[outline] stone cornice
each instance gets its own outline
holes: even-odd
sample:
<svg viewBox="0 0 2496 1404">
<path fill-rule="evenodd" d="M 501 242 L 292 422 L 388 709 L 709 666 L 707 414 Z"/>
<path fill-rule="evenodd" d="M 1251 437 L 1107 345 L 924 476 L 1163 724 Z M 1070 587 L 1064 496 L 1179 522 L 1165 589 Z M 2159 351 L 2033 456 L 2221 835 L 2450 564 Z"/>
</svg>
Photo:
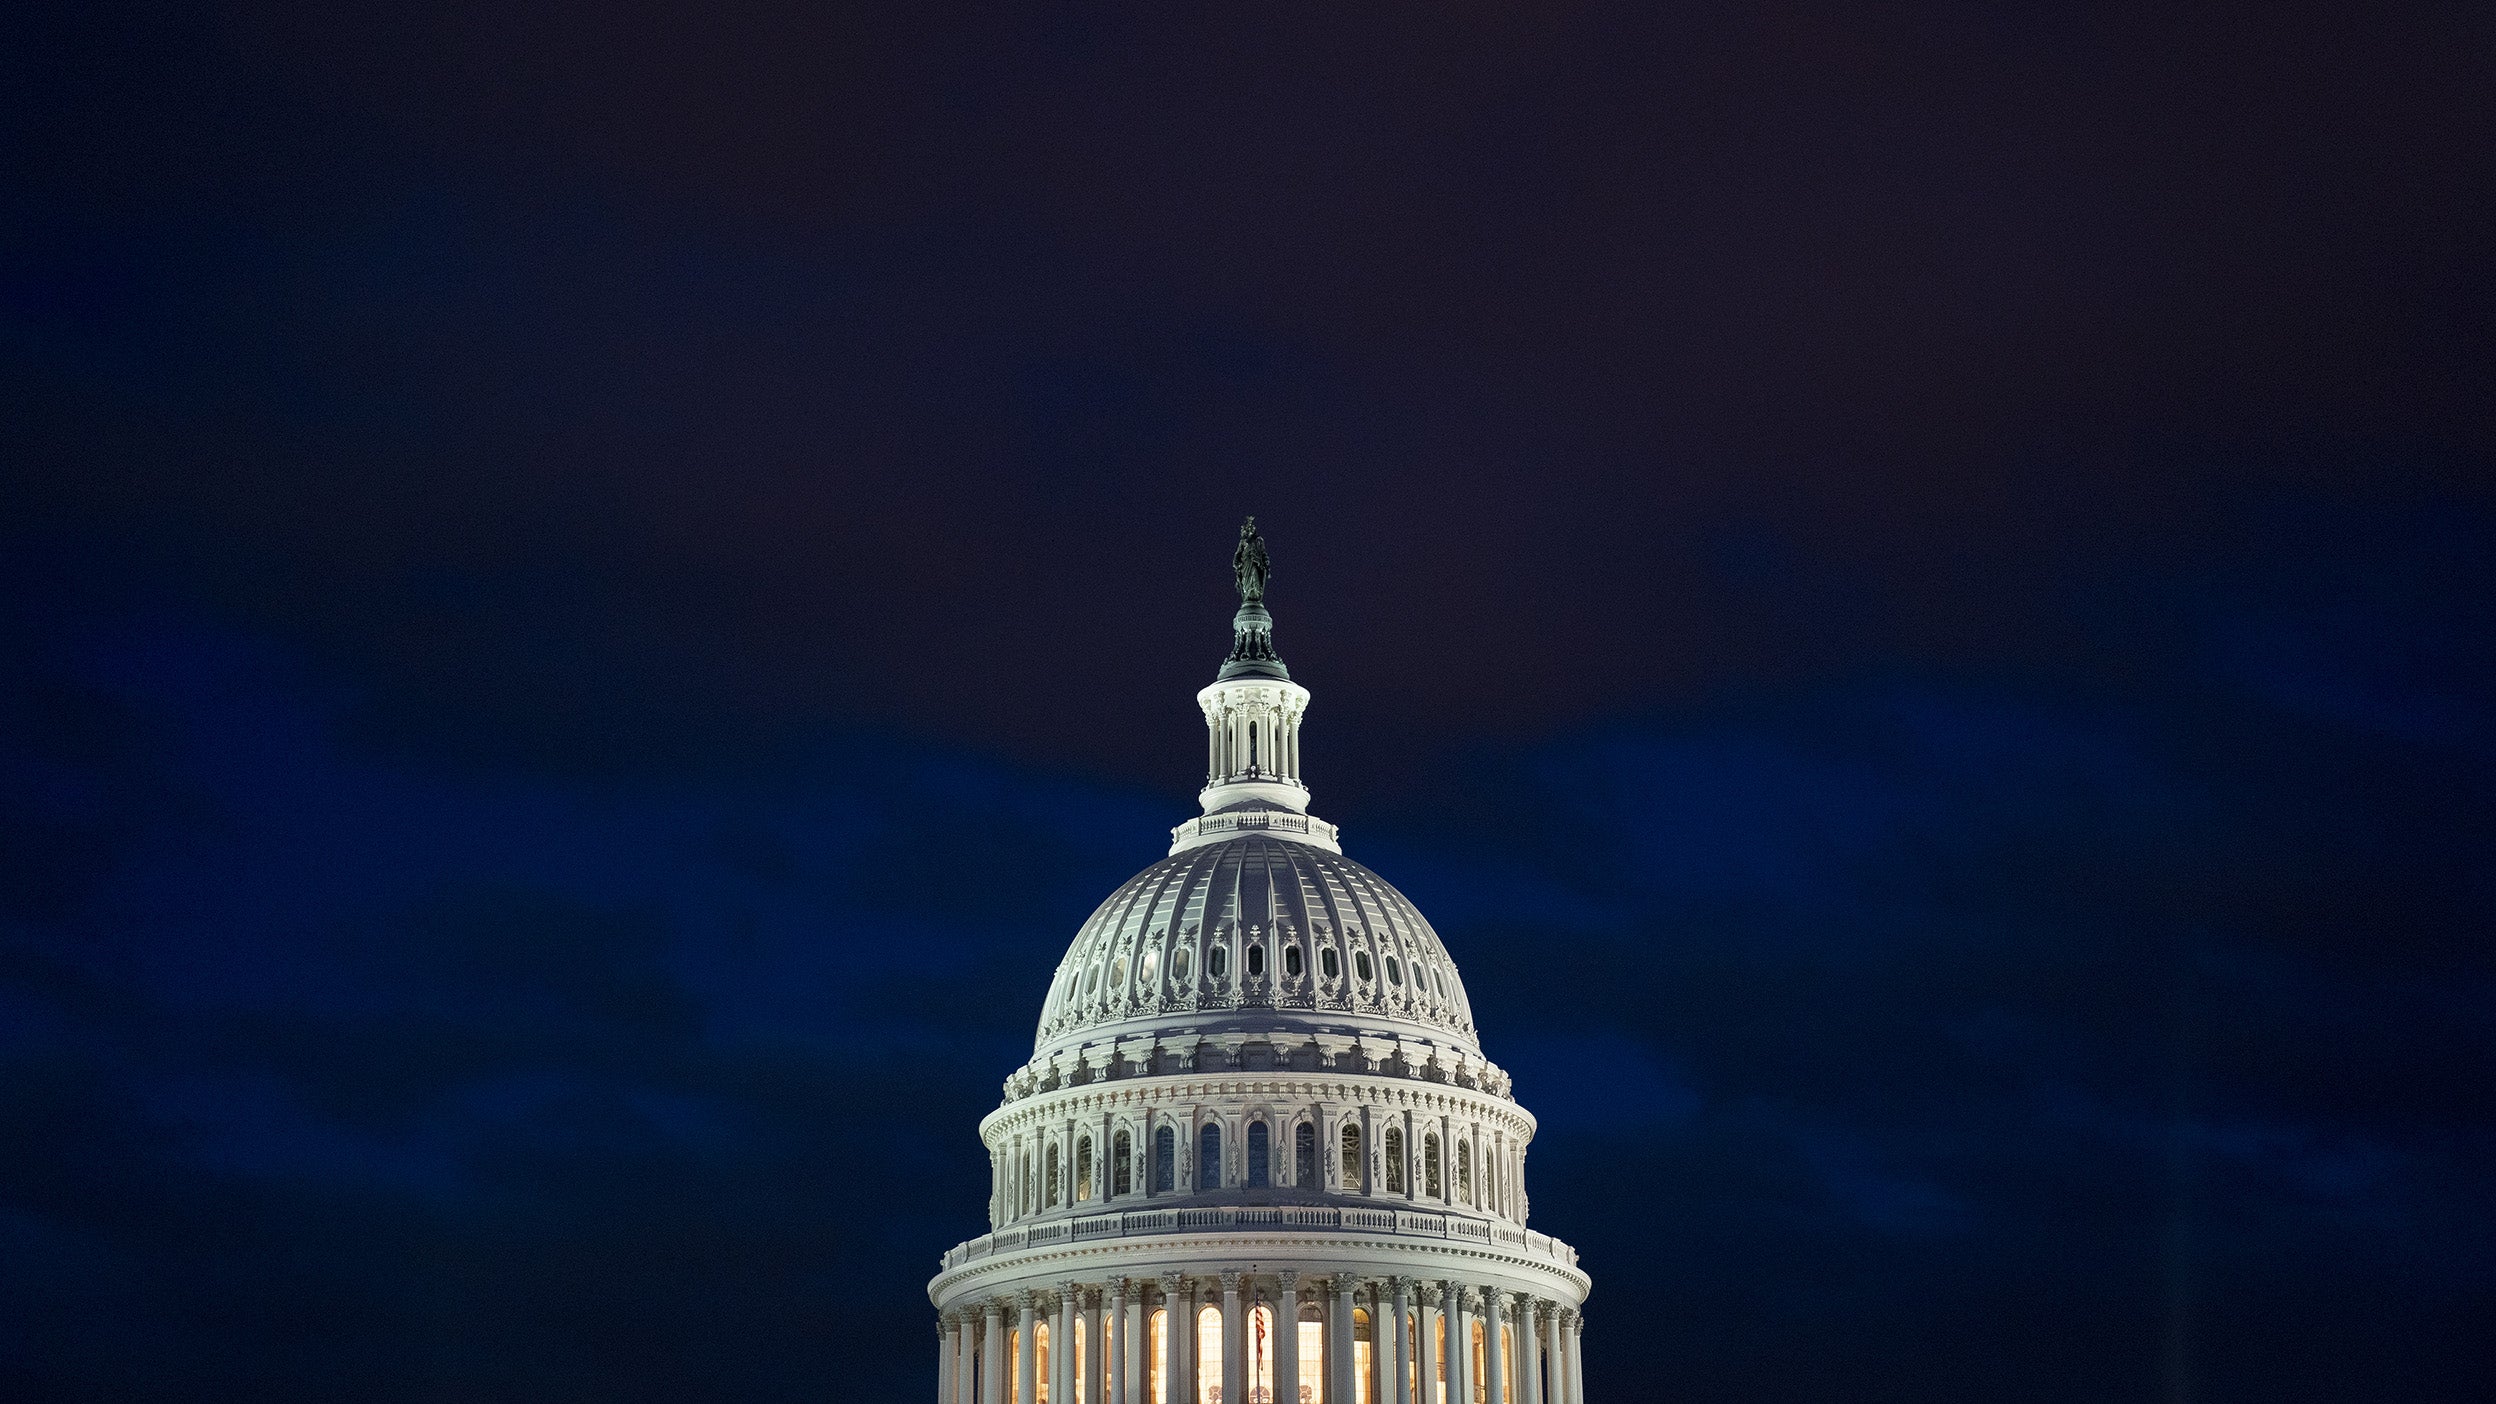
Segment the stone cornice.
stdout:
<svg viewBox="0 0 2496 1404">
<path fill-rule="evenodd" d="M 1256 1031 L 1149 1028 L 1054 1051 L 1026 1063 L 1004 1082 L 1001 1109 L 1025 1099 L 1071 1088 L 1180 1075 L 1241 1075 L 1368 1076 L 1448 1085 L 1508 1099 L 1513 1091 L 1510 1075 L 1476 1051 L 1393 1031 L 1277 1029 Z"/>
<path fill-rule="evenodd" d="M 1463 1113 L 1498 1125 L 1521 1145 L 1535 1134 L 1536 1118 L 1515 1102 L 1473 1089 L 1389 1076 L 1276 1070 L 1271 1072 L 1232 1072 L 1140 1078 L 1081 1085 L 1009 1103 L 983 1117 L 978 1130 L 991 1150 L 1001 1147 L 1004 1137 L 1032 1126 L 1126 1110 L 1143 1110 L 1237 1099 L 1417 1109 L 1434 1113 Z"/>
<path fill-rule="evenodd" d="M 1097 1280 L 1128 1270 L 1158 1272 L 1173 1258 L 1206 1265 L 1227 1260 L 1242 1265 L 1214 1271 L 1240 1273 L 1263 1261 L 1278 1269 L 1290 1261 L 1304 1272 L 1343 1273 L 1337 1265 L 1348 1259 L 1364 1261 L 1355 1278 L 1383 1282 L 1401 1276 L 1416 1280 L 1496 1276 L 1549 1284 L 1531 1292 L 1508 1286 L 1486 1288 L 1514 1322 L 1517 1300 L 1583 1301 L 1592 1286 L 1589 1277 L 1571 1264 L 1494 1245 L 1489 1247 L 1449 1240 L 1353 1238 L 1338 1235 L 1278 1233 L 1188 1234 L 1055 1245 L 979 1259 L 942 1272 L 927 1285 L 931 1302 L 941 1307 L 980 1309 L 980 1300 L 1028 1277 L 1054 1278 L 1069 1274 Z"/>
</svg>

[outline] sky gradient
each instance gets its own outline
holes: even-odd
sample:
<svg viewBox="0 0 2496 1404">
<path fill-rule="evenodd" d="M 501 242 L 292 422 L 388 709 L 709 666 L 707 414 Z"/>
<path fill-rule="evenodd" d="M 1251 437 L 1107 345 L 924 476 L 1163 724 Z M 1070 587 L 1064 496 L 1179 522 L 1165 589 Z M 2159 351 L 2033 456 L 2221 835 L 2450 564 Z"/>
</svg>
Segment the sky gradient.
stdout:
<svg viewBox="0 0 2496 1404">
<path fill-rule="evenodd" d="M 1598 1401 L 2470 1400 L 2484 1388 L 2474 1337 L 2496 1313 L 2496 556 L 2491 23 L 2483 8 L 1276 6 L 1229 18 L 1091 5 L 897 12 L 775 5 L 189 5 L 173 1 L 39 11 L 0 53 L 0 372 L 0 1394 L 33 1400 L 784 1400 L 927 1395 L 935 1255 L 981 1229 L 986 1167 L 973 1129 L 1027 1049 L 1049 974 L 1083 917 L 1194 811 L 1204 685 L 1228 644 L 1230 538 L 1251 511 L 1271 539 L 1277 647 L 1315 697 L 1305 741 L 1316 811 L 1432 918 L 1467 977 L 1486 1049 L 1544 1125 L 1527 1164 L 1534 1225 L 1578 1245 L 1593 1279 L 1585 1367 Z"/>
</svg>

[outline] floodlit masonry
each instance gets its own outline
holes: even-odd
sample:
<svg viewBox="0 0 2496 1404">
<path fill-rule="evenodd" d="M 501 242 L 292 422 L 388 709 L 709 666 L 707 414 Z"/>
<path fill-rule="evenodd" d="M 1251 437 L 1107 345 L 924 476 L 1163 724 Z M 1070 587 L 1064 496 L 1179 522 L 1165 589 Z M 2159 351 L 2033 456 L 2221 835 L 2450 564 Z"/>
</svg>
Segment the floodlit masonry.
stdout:
<svg viewBox="0 0 2496 1404">
<path fill-rule="evenodd" d="M 1308 814 L 1298 731 L 1310 697 L 1273 651 L 1265 546 L 1250 519 L 1233 562 L 1241 594 L 1231 655 L 1198 700 L 1208 723 L 1210 761 L 1200 816 L 1176 828 L 1170 854 L 1121 886 L 1085 923 L 1053 976 L 1032 1055 L 979 1128 L 991 1160 L 990 1233 L 949 1250 L 928 1290 L 939 1313 L 938 1404 L 1583 1404 L 1578 1342 L 1589 1281 L 1570 1246 L 1528 1229 L 1524 1163 L 1536 1121 L 1511 1098 L 1508 1077 L 1481 1054 L 1463 981 L 1431 926 L 1399 891 L 1340 851 L 1337 828 Z"/>
</svg>

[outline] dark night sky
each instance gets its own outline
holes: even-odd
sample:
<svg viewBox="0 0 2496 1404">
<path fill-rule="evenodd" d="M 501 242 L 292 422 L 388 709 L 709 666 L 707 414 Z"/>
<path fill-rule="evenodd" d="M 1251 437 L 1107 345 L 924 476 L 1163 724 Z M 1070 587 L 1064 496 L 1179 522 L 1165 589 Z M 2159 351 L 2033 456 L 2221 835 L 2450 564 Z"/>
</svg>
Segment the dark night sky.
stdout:
<svg viewBox="0 0 2496 1404">
<path fill-rule="evenodd" d="M 1230 534 L 1253 511 L 1273 540 L 1278 644 L 1317 697 L 1307 741 L 1318 811 L 1431 914 L 1469 977 L 1487 1047 L 1545 1123 L 1529 1166 L 1536 1224 L 1579 1245 L 1595 1279 L 1586 1362 L 1599 1401 L 2450 1400 L 2485 1397 L 2473 1336 L 2496 1318 L 2496 394 L 2496 23 L 2485 6 L 1258 6 L 1207 19 L 1184 7 L 435 4 L 104 3 L 17 13 L 0 68 L 0 1394 L 21 1400 L 801 1400 L 927 1397 L 936 1253 L 981 1229 L 985 1168 L 972 1128 L 1026 1049 L 1047 975 L 1084 914 L 1192 812 L 1202 733 L 1191 700 L 1225 647 Z"/>
</svg>

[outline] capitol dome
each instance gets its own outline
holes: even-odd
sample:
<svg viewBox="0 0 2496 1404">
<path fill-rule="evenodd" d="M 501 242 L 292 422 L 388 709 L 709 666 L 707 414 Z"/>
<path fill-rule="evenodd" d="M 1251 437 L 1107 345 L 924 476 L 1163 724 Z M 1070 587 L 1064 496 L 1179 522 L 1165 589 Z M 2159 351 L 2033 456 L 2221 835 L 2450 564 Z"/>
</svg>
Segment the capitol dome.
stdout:
<svg viewBox="0 0 2496 1404">
<path fill-rule="evenodd" d="M 1338 829 L 1309 813 L 1299 733 L 1310 698 L 1275 653 L 1264 593 L 1269 560 L 1251 518 L 1233 560 L 1241 597 L 1230 654 L 1196 699 L 1207 723 L 1208 766 L 1199 815 L 1173 829 L 1170 853 L 1121 885 L 1085 921 L 1049 980 L 1030 1059 L 1005 1079 L 1001 1103 L 978 1127 L 990 1161 L 989 1231 L 946 1252 L 928 1292 L 939 1313 L 939 1404 L 1583 1404 L 1578 1342 L 1589 1281 L 1568 1244 L 1527 1228 L 1526 1154 L 1537 1125 L 1480 1045 L 1465 987 L 1446 946 L 1409 898 L 1342 852 Z"/>
</svg>

